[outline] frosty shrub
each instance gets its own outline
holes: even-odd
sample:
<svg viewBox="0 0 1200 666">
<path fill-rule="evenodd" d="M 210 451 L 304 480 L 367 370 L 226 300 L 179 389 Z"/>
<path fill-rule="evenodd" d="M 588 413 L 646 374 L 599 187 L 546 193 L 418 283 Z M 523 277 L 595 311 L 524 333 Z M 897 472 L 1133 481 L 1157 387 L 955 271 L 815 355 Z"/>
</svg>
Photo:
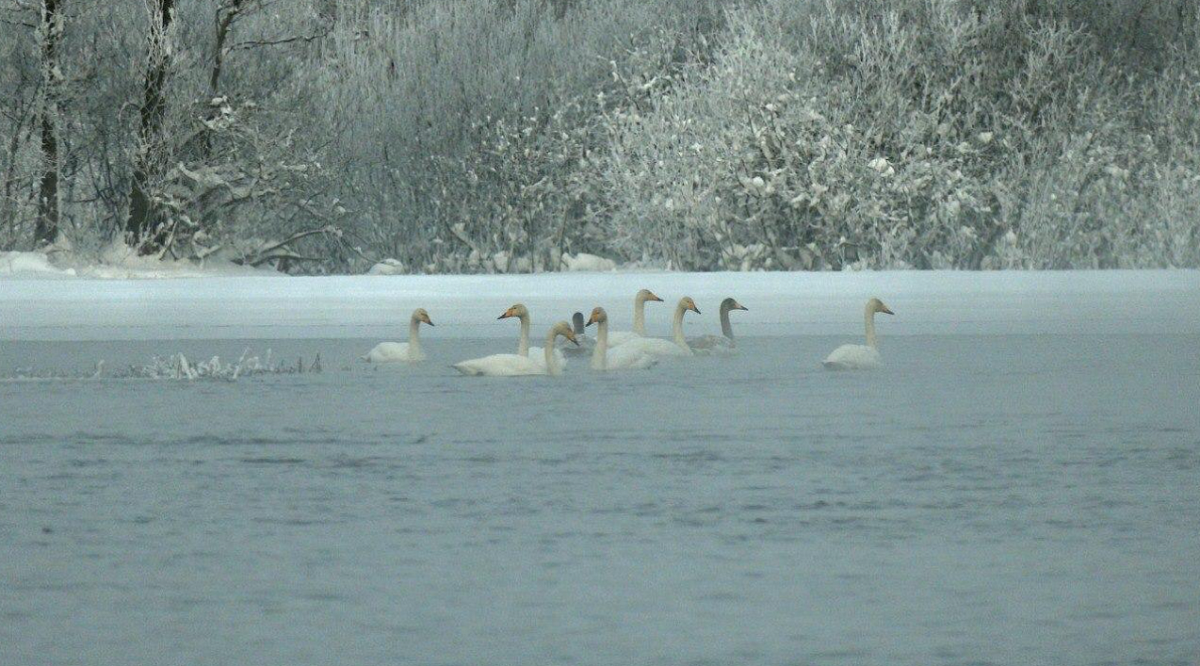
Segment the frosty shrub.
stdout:
<svg viewBox="0 0 1200 666">
<path fill-rule="evenodd" d="M 342 200 L 357 201 L 355 231 L 377 257 L 397 257 L 418 272 L 501 272 L 557 269 L 562 251 L 606 251 L 602 230 L 585 225 L 591 174 L 584 166 L 607 138 L 597 121 L 608 108 L 646 104 L 667 85 L 669 71 L 700 50 L 692 46 L 720 24 L 720 0 L 607 0 L 550 4 L 537 0 L 462 3 L 451 0 L 432 0 L 402 15 L 380 10 L 345 16 L 337 28 L 333 55 L 315 76 L 328 95 L 326 123 L 340 132 L 334 161 L 345 165 Z"/>
<path fill-rule="evenodd" d="M 682 269 L 1087 267 L 1195 265 L 1196 220 L 1185 184 L 1195 171 L 1195 83 L 1194 55 L 1179 50 L 1171 60 L 1185 92 L 1141 104 L 1145 92 L 1166 92 L 1166 76 L 1143 81 L 1112 63 L 1095 37 L 1066 21 L 1028 20 L 1014 26 L 1009 10 L 968 11 L 954 0 L 885 3 L 868 12 L 859 2 L 799 3 L 776 0 L 732 13 L 728 37 L 710 67 L 690 66 L 675 87 L 646 110 L 624 108 L 608 115 L 610 141 L 597 176 L 606 206 L 597 215 L 615 249 L 630 258 L 659 257 Z M 1158 132 L 1178 132 L 1178 141 L 1155 142 Z"/>
<path fill-rule="evenodd" d="M 116 240 L 152 256 L 246 263 L 305 273 L 364 272 L 381 262 L 407 272 L 516 272 L 565 269 L 579 252 L 642 265 L 692 269 L 1049 268 L 1200 266 L 1200 2 L 1181 0 L 419 0 L 171 2 L 62 2 L 61 28 L 50 29 L 38 2 L 7 3 L 0 21 L 0 250 L 41 246 L 56 217 L 54 250 L 105 257 Z M 156 31 L 155 7 L 174 6 L 169 27 Z"/>
</svg>

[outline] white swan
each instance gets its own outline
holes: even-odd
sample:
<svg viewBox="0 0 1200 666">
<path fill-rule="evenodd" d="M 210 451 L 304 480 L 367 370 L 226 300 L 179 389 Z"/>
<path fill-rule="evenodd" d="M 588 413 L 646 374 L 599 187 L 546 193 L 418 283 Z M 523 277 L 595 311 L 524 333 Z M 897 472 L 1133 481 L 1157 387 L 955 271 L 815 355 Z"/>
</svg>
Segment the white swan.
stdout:
<svg viewBox="0 0 1200 666">
<path fill-rule="evenodd" d="M 528 310 L 524 304 L 514 304 L 497 318 L 502 319 L 515 317 L 519 319 L 520 327 L 517 355 L 528 357 L 538 362 L 543 357 L 543 348 L 529 345 L 529 340 L 531 324 L 531 318 Z M 561 350 L 556 350 L 555 355 L 560 365 L 566 365 L 566 359 Z"/>
<path fill-rule="evenodd" d="M 659 302 L 663 300 L 648 289 L 641 289 L 635 294 L 633 313 L 633 331 L 620 331 L 610 332 L 608 341 L 610 350 L 632 340 L 645 337 L 645 302 L 650 301 Z"/>
<path fill-rule="evenodd" d="M 524 361 L 514 361 L 513 358 L 522 358 L 537 365 L 544 363 L 544 349 L 540 347 L 529 347 L 529 335 L 531 323 L 529 312 L 525 305 L 519 303 L 512 306 L 499 316 L 498 319 L 518 317 L 520 324 L 520 331 L 517 350 L 517 354 L 497 354 L 461 362 L 453 366 L 461 372 L 471 375 L 488 373 L 477 371 L 482 368 L 524 367 Z M 560 367 L 566 365 L 566 360 L 561 350 L 554 349 L 553 353 Z"/>
<path fill-rule="evenodd" d="M 411 315 L 409 330 L 409 341 L 404 343 L 390 342 L 384 342 L 377 345 L 360 359 L 373 363 L 390 363 L 399 362 L 410 363 L 423 361 L 427 358 L 421 348 L 419 334 L 419 324 L 424 323 L 430 326 L 435 326 L 426 311 L 422 308 L 417 308 Z"/>
<path fill-rule="evenodd" d="M 561 351 L 568 356 L 584 356 L 592 353 L 595 346 L 595 342 L 592 338 L 588 337 L 585 331 L 585 322 L 584 315 L 580 312 L 575 312 L 572 317 L 573 331 L 575 335 L 577 346 L 570 346 Z"/>
<path fill-rule="evenodd" d="M 692 356 L 693 353 L 686 340 L 683 333 L 683 322 L 684 314 L 689 310 L 701 314 L 691 297 L 683 297 L 676 307 L 673 319 L 673 333 L 671 341 L 659 338 L 636 337 L 622 344 L 619 348 L 629 346 L 634 350 L 657 356 Z M 610 341 L 609 346 L 611 351 L 612 346 Z"/>
<path fill-rule="evenodd" d="M 720 305 L 720 320 L 723 336 L 707 335 L 688 339 L 688 343 L 695 354 L 700 355 L 729 354 L 735 352 L 736 344 L 729 316 L 731 310 L 749 311 L 732 297 L 723 300 Z"/>
<path fill-rule="evenodd" d="M 575 343 L 575 336 L 569 323 L 563 321 L 555 324 L 550 330 L 547 336 L 542 359 L 536 359 L 516 354 L 498 354 L 455 364 L 453 367 L 465 375 L 474 376 L 504 376 L 549 375 L 556 376 L 561 374 L 561 366 L 555 353 L 554 343 L 557 336 L 561 336 Z"/>
<path fill-rule="evenodd" d="M 877 367 L 882 363 L 878 348 L 874 319 L 875 312 L 891 315 L 895 314 L 879 298 L 872 298 L 866 303 L 865 314 L 866 345 L 843 345 L 834 350 L 823 362 L 824 367 L 831 370 L 842 370 L 871 369 Z"/>
<path fill-rule="evenodd" d="M 616 348 L 610 351 L 608 345 L 608 317 L 606 311 L 601 307 L 595 307 L 592 312 L 587 325 L 598 324 L 595 346 L 591 361 L 591 369 L 601 371 L 607 371 L 625 369 L 640 369 L 649 368 L 658 362 L 656 357 L 639 349 L 634 345 L 627 345 Z"/>
</svg>

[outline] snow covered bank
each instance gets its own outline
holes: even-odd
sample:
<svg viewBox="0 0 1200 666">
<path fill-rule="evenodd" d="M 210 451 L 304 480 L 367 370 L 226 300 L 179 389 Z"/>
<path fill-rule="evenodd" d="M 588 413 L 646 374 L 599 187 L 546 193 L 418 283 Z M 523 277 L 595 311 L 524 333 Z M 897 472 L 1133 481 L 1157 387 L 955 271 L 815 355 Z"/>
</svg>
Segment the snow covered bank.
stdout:
<svg viewBox="0 0 1200 666">
<path fill-rule="evenodd" d="M 61 269 L 53 266 L 45 254 L 33 252 L 0 252 L 0 278 L 26 278 L 73 277 L 77 275 L 73 269 Z"/>
<path fill-rule="evenodd" d="M 213 261 L 202 265 L 186 260 L 163 260 L 152 257 L 139 256 L 127 246 L 115 245 L 105 250 L 100 262 L 86 262 L 75 256 L 68 250 L 56 252 L 54 261 L 44 252 L 0 252 L 0 280 L 21 279 L 86 278 L 109 280 L 124 280 L 251 276 L 262 277 L 281 276 L 272 269 L 242 266 L 227 262 Z"/>
<path fill-rule="evenodd" d="M 881 335 L 1127 332 L 1200 333 L 1200 271 L 1024 272 L 913 272 L 841 273 L 566 273 L 495 276 L 250 277 L 158 280 L 25 279 L 0 281 L 0 339 L 35 339 L 374 338 L 403 339 L 411 309 L 425 306 L 438 326 L 427 335 L 432 343 L 438 338 L 516 336 L 515 325 L 495 317 L 518 300 L 530 306 L 537 329 L 599 304 L 605 306 L 618 330 L 630 326 L 632 296 L 639 287 L 651 288 L 668 303 L 647 305 L 647 322 L 653 334 L 667 335 L 671 308 L 681 295 L 692 295 L 705 314 L 687 319 L 689 333 L 718 332 L 717 303 L 732 294 L 750 309 L 735 314 L 735 330 L 744 335 L 832 334 L 860 337 L 863 304 L 871 295 L 883 298 L 898 315 L 880 320 Z"/>
</svg>

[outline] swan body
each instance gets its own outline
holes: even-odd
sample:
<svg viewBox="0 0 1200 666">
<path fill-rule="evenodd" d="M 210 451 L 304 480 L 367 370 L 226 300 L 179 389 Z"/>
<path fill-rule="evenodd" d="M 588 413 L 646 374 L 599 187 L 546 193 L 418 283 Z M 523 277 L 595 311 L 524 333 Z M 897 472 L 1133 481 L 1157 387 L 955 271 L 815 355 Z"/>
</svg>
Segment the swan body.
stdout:
<svg viewBox="0 0 1200 666">
<path fill-rule="evenodd" d="M 631 341 L 644 339 L 644 336 L 631 331 L 614 331 L 610 333 L 609 348 L 612 349 L 623 345 Z"/>
<path fill-rule="evenodd" d="M 592 312 L 587 325 L 598 324 L 597 335 L 591 361 L 591 369 L 601 371 L 609 371 L 627 369 L 643 369 L 651 367 L 657 363 L 657 357 L 645 352 L 633 345 L 627 345 L 610 350 L 608 343 L 608 319 L 606 311 L 601 307 L 595 307 Z"/>
<path fill-rule="evenodd" d="M 561 374 L 561 366 L 555 353 L 554 343 L 557 336 L 561 336 L 575 343 L 575 336 L 570 324 L 564 321 L 556 324 L 551 328 L 547 336 L 542 359 L 538 359 L 516 354 L 498 354 L 462 362 L 452 366 L 463 374 L 470 376 L 485 376 L 504 377 L 538 375 L 547 375 L 556 376 Z"/>
<path fill-rule="evenodd" d="M 703 356 L 714 355 L 731 355 L 737 353 L 736 343 L 732 340 L 723 336 L 710 335 L 688 338 L 689 345 L 692 349 L 694 354 Z"/>
<path fill-rule="evenodd" d="M 408 342 L 384 342 L 377 345 L 360 359 L 368 362 L 377 364 L 388 363 L 411 363 L 424 361 L 426 356 L 421 348 L 419 334 L 419 324 L 424 323 L 430 326 L 434 325 L 426 311 L 422 308 L 418 308 L 411 315 Z"/>
<path fill-rule="evenodd" d="M 595 346 L 595 341 L 586 335 L 584 316 L 581 312 L 575 312 L 572 318 L 573 329 L 575 336 L 577 345 L 567 347 L 561 352 L 569 356 L 584 356 L 592 353 Z"/>
<path fill-rule="evenodd" d="M 527 356 L 521 356 L 517 354 L 495 354 L 484 357 L 460 362 L 452 366 L 464 375 L 473 376 L 513 376 L 546 374 L 544 363 L 539 363 Z"/>
<path fill-rule="evenodd" d="M 692 356 L 691 350 L 682 348 L 673 342 L 662 338 L 650 338 L 636 337 L 613 349 L 614 351 L 628 347 L 634 352 L 659 356 Z"/>
<path fill-rule="evenodd" d="M 663 300 L 648 289 L 641 289 L 636 293 L 634 301 L 633 326 L 633 331 L 618 331 L 610 332 L 608 342 L 610 350 L 631 341 L 645 338 L 645 305 L 646 301 L 659 302 Z"/>
<path fill-rule="evenodd" d="M 692 356 L 693 352 L 683 334 L 683 322 L 684 314 L 689 310 L 701 314 L 691 297 L 683 297 L 676 307 L 673 319 L 673 334 L 671 340 L 657 338 L 637 337 L 629 340 L 618 347 L 620 349 L 629 346 L 631 349 L 655 356 Z M 612 348 L 610 342 L 608 347 Z"/>
<path fill-rule="evenodd" d="M 830 370 L 864 370 L 877 368 L 881 366 L 882 360 L 878 350 L 878 343 L 874 320 L 875 313 L 894 314 L 879 298 L 872 298 L 866 305 L 864 312 L 867 345 L 857 345 L 849 344 L 838 347 L 823 361 L 823 366 Z"/>
<path fill-rule="evenodd" d="M 420 352 L 419 348 L 414 348 L 407 342 L 384 342 L 376 345 L 365 355 L 360 358 L 365 361 L 376 364 L 400 362 L 417 362 L 425 360 L 424 354 Z"/>
<path fill-rule="evenodd" d="M 708 335 L 688 339 L 688 344 L 696 355 L 716 355 L 731 354 L 736 352 L 736 344 L 729 316 L 731 310 L 749 310 L 732 298 L 725 298 L 720 305 L 720 319 L 722 330 L 722 336 Z"/>
<path fill-rule="evenodd" d="M 864 345 L 845 344 L 835 349 L 823 362 L 824 367 L 831 370 L 849 370 L 878 368 L 881 364 L 881 357 L 877 349 Z"/>
<path fill-rule="evenodd" d="M 475 376 L 511 376 L 547 374 L 545 349 L 541 347 L 531 347 L 529 343 L 529 335 L 531 323 L 529 312 L 525 305 L 519 303 L 507 309 L 497 319 L 516 318 L 520 321 L 520 330 L 516 354 L 496 354 L 460 362 L 452 366 L 463 374 Z M 562 351 L 550 345 L 551 352 L 559 369 L 567 363 Z"/>
</svg>

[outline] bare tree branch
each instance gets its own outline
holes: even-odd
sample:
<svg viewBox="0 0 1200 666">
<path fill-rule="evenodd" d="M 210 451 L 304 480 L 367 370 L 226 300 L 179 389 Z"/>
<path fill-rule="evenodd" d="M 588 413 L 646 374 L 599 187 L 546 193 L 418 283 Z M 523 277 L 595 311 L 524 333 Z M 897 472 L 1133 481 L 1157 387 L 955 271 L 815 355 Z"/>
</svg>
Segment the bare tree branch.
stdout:
<svg viewBox="0 0 1200 666">
<path fill-rule="evenodd" d="M 270 40 L 250 40 L 239 42 L 228 47 L 226 53 L 230 53 L 239 50 L 247 50 L 260 47 L 266 47 L 296 43 L 310 43 L 324 38 L 328 36 L 330 31 L 326 31 L 310 35 L 297 36 Z"/>
</svg>

